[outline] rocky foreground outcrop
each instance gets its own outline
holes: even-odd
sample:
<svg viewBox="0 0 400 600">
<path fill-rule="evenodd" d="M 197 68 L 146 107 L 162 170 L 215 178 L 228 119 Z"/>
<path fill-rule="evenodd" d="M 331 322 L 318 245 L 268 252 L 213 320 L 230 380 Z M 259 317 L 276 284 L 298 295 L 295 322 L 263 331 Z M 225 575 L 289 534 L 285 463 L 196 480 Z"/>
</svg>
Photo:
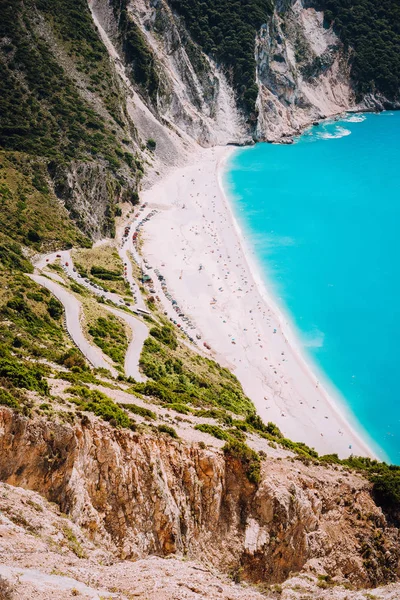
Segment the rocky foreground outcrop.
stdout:
<svg viewBox="0 0 400 600">
<path fill-rule="evenodd" d="M 139 433 L 115 429 L 102 421 L 84 416 L 80 424 L 74 426 L 42 418 L 29 419 L 6 408 L 0 408 L 0 479 L 8 484 L 35 491 L 60 507 L 94 544 L 105 546 L 115 559 L 143 560 L 150 555 L 165 557 L 176 555 L 201 562 L 241 580 L 264 585 L 284 582 L 294 572 L 308 573 L 363 588 L 393 581 L 398 577 L 400 552 L 398 529 L 389 526 L 380 508 L 373 502 L 369 484 L 362 476 L 339 467 L 327 467 L 289 458 L 263 457 L 260 484 L 249 483 L 243 463 L 216 449 L 174 440 L 166 434 Z"/>
</svg>

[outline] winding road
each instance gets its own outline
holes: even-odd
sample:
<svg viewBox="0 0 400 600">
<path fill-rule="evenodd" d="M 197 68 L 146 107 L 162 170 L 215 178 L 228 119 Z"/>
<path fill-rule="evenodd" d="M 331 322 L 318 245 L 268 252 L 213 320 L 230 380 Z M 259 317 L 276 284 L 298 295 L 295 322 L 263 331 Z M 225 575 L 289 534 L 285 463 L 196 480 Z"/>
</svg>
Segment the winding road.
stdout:
<svg viewBox="0 0 400 600">
<path fill-rule="evenodd" d="M 59 259 L 64 271 L 69 277 L 95 294 L 114 303 L 116 307 L 125 304 L 122 298 L 117 294 L 100 290 L 80 276 L 74 269 L 70 250 L 66 250 L 40 256 L 35 263 L 36 272 L 30 276 L 35 282 L 47 288 L 63 305 L 65 312 L 66 328 L 72 340 L 93 367 L 108 369 L 115 378 L 118 374 L 117 370 L 112 366 L 111 361 L 98 347 L 90 343 L 83 331 L 81 323 L 82 304 L 74 295 L 57 282 L 59 280 L 62 284 L 62 278 L 55 273 L 41 274 L 45 267 Z M 124 369 L 127 377 L 133 377 L 136 381 L 143 382 L 146 378 L 139 372 L 139 361 L 144 342 L 148 335 L 148 328 L 145 323 L 131 314 L 108 305 L 104 303 L 103 308 L 126 322 L 132 331 L 132 339 L 129 343 L 125 358 Z M 134 282 L 131 263 L 126 255 L 126 260 L 129 271 L 128 278 L 129 283 Z M 138 308 L 146 309 L 142 296 L 138 289 Z M 130 309 L 133 313 L 135 309 L 132 305 Z"/>
<path fill-rule="evenodd" d="M 37 283 L 46 288 L 61 302 L 65 310 L 66 328 L 72 340 L 89 362 L 96 368 L 104 368 L 109 370 L 115 378 L 118 374 L 116 368 L 112 367 L 101 350 L 88 341 L 83 332 L 80 320 L 82 305 L 76 297 L 54 281 L 44 276 L 36 274 L 31 274 L 28 276 Z"/>
<path fill-rule="evenodd" d="M 104 304 L 104 308 L 126 322 L 131 329 L 133 334 L 133 338 L 129 344 L 125 358 L 124 369 L 127 377 L 132 377 L 137 381 L 141 382 L 147 379 L 139 372 L 139 361 L 144 342 L 148 336 L 148 329 L 144 322 L 124 312 Z"/>
</svg>

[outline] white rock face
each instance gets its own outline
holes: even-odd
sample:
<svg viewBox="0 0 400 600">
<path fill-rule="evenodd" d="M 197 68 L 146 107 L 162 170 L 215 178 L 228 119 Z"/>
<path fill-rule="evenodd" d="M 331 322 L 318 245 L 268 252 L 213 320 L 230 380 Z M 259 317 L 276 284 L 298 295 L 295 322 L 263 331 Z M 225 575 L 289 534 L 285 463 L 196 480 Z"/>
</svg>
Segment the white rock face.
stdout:
<svg viewBox="0 0 400 600">
<path fill-rule="evenodd" d="M 243 141 L 248 138 L 244 120 L 237 108 L 234 94 L 222 71 L 194 45 L 165 1 L 136 0 L 128 5 L 129 16 L 140 29 L 154 55 L 161 83 L 156 103 L 148 106 L 163 125 L 178 133 L 184 139 L 188 137 L 205 147 Z M 115 18 L 106 0 L 93 0 L 91 5 L 93 14 L 114 47 L 118 49 L 119 43 Z M 188 48 L 196 51 L 196 59 L 189 59 Z"/>
<path fill-rule="evenodd" d="M 157 151 L 152 158 L 153 170 L 161 173 L 167 168 L 183 163 L 197 145 L 207 147 L 231 143 L 244 144 L 252 140 L 289 141 L 311 123 L 350 110 L 381 110 L 385 104 L 385 98 L 369 96 L 358 106 L 350 78 L 350 52 L 345 52 L 342 44 L 331 28 L 324 27 L 323 13 L 310 6 L 310 0 L 276 0 L 276 8 L 270 19 L 262 26 L 255 39 L 256 79 L 259 89 L 256 121 L 242 114 L 237 105 L 235 94 L 225 73 L 194 43 L 180 18 L 172 12 L 166 0 L 130 0 L 128 7 L 130 19 L 138 28 L 154 58 L 154 63 L 159 79 L 159 89 L 152 99 L 131 77 L 132 66 L 124 62 L 123 38 L 118 28 L 118 10 L 114 12 L 109 0 L 89 0 L 93 17 L 117 70 L 127 89 L 127 112 L 143 140 L 153 137 L 157 143 Z"/>
<path fill-rule="evenodd" d="M 251 554 L 253 554 L 264 547 L 263 546 L 269 542 L 269 534 L 266 528 L 260 527 L 259 523 L 254 519 L 249 519 L 246 527 L 245 536 L 244 546 L 247 551 Z"/>
<path fill-rule="evenodd" d="M 355 106 L 355 98 L 350 83 L 349 65 L 340 41 L 331 29 L 325 29 L 323 25 L 323 13 L 311 8 L 305 8 L 305 0 L 295 0 L 294 4 L 283 12 L 275 11 L 270 22 L 261 28 L 256 43 L 257 80 L 259 86 L 257 138 L 272 141 L 298 133 L 306 126 L 317 120 L 342 112 Z"/>
</svg>

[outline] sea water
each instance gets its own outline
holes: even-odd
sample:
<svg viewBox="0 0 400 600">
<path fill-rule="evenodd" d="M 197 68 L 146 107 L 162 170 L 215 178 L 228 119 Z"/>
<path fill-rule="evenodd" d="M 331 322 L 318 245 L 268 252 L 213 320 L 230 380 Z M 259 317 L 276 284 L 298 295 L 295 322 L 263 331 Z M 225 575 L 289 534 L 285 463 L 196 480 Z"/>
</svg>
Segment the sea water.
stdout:
<svg viewBox="0 0 400 600">
<path fill-rule="evenodd" d="M 249 247 L 254 253 L 266 285 L 291 322 L 310 362 L 339 392 L 356 422 L 382 450 L 379 456 L 400 465 L 400 112 L 378 114 L 353 114 L 336 121 L 328 121 L 308 130 L 291 145 L 274 145 L 263 143 L 235 152 L 227 164 L 224 181 L 235 214 Z"/>
</svg>

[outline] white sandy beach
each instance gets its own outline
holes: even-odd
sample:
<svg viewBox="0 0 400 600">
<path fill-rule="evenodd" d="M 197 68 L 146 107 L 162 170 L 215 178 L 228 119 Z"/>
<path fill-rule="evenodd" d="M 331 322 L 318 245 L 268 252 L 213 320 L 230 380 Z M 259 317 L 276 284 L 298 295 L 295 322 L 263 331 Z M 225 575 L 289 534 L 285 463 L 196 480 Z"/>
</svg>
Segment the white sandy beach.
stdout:
<svg viewBox="0 0 400 600">
<path fill-rule="evenodd" d="M 143 200 L 160 212 L 145 225 L 143 232 L 144 245 L 143 252 L 154 268 L 160 269 L 166 279 L 170 291 L 186 314 L 191 317 L 202 337 L 211 347 L 214 358 L 223 365 L 229 367 L 242 383 L 245 393 L 251 398 L 264 422 L 272 421 L 278 425 L 286 436 L 296 441 L 303 441 L 321 453 L 337 452 L 342 458 L 351 454 L 385 457 L 352 428 L 343 407 L 328 394 L 305 361 L 285 319 L 273 302 L 259 277 L 251 254 L 248 250 L 219 183 L 221 165 L 233 148 L 219 147 L 199 151 L 186 167 L 175 169 L 162 181 L 143 193 Z"/>
</svg>

